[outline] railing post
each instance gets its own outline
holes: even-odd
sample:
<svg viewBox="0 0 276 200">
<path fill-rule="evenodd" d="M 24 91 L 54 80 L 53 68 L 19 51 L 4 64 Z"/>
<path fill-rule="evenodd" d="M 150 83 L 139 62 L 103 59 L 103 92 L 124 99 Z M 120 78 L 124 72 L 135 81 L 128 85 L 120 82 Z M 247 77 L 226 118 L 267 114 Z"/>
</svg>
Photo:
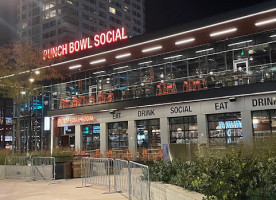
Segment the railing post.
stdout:
<svg viewBox="0 0 276 200">
<path fill-rule="evenodd" d="M 109 194 L 111 189 L 110 188 L 111 188 L 110 183 L 110 160 L 109 159 L 107 160 L 108 164 L 108 180 L 109 184 L 108 184 L 109 186 Z"/>
<path fill-rule="evenodd" d="M 117 187 L 116 176 L 117 164 L 116 166 L 117 163 L 115 158 L 113 161 L 113 166 L 114 180 L 114 192 L 117 192 Z"/>
<path fill-rule="evenodd" d="M 149 174 L 150 176 L 149 171 L 149 167 L 147 167 L 147 171 L 148 181 L 148 200 L 150 200 L 150 179 Z"/>
<path fill-rule="evenodd" d="M 130 162 L 128 162 L 128 181 L 129 189 L 128 187 L 129 191 L 128 190 L 129 194 L 129 200 L 131 200 L 131 189 L 132 191 L 131 186 L 131 173 L 130 166 Z"/>
</svg>

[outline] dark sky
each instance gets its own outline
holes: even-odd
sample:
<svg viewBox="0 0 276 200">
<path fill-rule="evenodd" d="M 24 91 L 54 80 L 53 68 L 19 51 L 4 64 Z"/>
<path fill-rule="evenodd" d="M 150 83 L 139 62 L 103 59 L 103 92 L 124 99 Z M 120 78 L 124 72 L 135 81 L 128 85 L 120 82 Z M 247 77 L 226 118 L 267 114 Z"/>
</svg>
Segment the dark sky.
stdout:
<svg viewBox="0 0 276 200">
<path fill-rule="evenodd" d="M 149 32 L 155 31 L 183 23 L 191 22 L 197 20 L 207 17 L 242 8 L 243 8 L 261 3 L 267 2 L 272 0 L 145 0 L 146 4 L 146 30 Z M 17 0 L 0 0 L 0 45 L 8 42 L 16 37 L 16 12 Z"/>
</svg>

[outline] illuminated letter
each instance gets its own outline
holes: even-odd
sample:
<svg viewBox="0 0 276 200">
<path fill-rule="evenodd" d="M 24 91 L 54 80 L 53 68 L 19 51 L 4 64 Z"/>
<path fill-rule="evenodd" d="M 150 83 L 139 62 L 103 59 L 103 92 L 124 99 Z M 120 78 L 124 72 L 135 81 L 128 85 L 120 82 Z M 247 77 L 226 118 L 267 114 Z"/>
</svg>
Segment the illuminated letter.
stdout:
<svg viewBox="0 0 276 200">
<path fill-rule="evenodd" d="M 60 44 L 58 47 L 58 55 L 60 58 L 63 54 L 63 50 L 62 52 L 63 48 Z"/>
<path fill-rule="evenodd" d="M 43 53 L 43 59 L 46 60 L 46 58 L 48 55 L 48 54 L 47 50 L 44 50 Z"/>
<path fill-rule="evenodd" d="M 112 37 L 111 39 L 112 35 L 112 33 L 113 32 L 109 31 L 107 33 L 106 39 L 107 43 L 111 43 L 112 41 Z"/>
<path fill-rule="evenodd" d="M 112 32 L 113 42 L 117 41 L 115 39 L 115 31 L 113 30 Z"/>
<path fill-rule="evenodd" d="M 116 41 L 118 41 L 118 37 L 121 41 L 122 40 L 121 35 L 120 29 L 117 29 L 116 34 Z"/>
<path fill-rule="evenodd" d="M 104 33 L 103 32 L 100 36 L 100 41 L 101 45 L 104 45 L 106 42 L 106 37 Z"/>
<path fill-rule="evenodd" d="M 79 41 L 75 41 L 75 50 L 77 53 L 80 49 L 80 42 Z"/>
<path fill-rule="evenodd" d="M 87 49 L 87 40 L 90 38 L 86 38 L 81 40 L 80 41 L 80 49 L 83 50 Z"/>
<path fill-rule="evenodd" d="M 68 53 L 68 45 L 66 44 L 64 45 L 63 46 L 63 55 L 67 55 Z"/>
<path fill-rule="evenodd" d="M 88 49 L 90 49 L 94 47 L 92 46 L 90 36 L 88 39 Z"/>
<path fill-rule="evenodd" d="M 99 36 L 100 35 L 95 35 L 94 40 L 94 45 L 97 47 L 100 45 Z"/>
<path fill-rule="evenodd" d="M 74 53 L 74 43 L 72 42 L 70 43 L 69 44 L 69 52 L 70 54 Z"/>
<path fill-rule="evenodd" d="M 122 31 L 122 39 L 127 39 L 128 37 L 125 33 L 125 28 L 123 26 Z"/>
</svg>

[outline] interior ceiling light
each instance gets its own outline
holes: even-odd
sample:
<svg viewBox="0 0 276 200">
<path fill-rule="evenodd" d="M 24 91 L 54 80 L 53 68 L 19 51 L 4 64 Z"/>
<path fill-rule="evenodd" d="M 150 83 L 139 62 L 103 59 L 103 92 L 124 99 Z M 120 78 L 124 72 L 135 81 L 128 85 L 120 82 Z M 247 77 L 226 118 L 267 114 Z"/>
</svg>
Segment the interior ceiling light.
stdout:
<svg viewBox="0 0 276 200">
<path fill-rule="evenodd" d="M 100 71 L 92 73 L 95 75 L 98 74 L 105 73 L 105 71 Z"/>
<path fill-rule="evenodd" d="M 156 47 L 146 48 L 148 49 L 143 49 L 142 52 L 145 53 L 158 50 L 162 49 L 162 46 L 154 46 Z"/>
<path fill-rule="evenodd" d="M 130 66 L 125 66 L 121 67 L 115 68 L 112 70 L 116 70 L 128 68 Z"/>
<path fill-rule="evenodd" d="M 116 56 L 116 59 L 119 59 L 131 56 L 131 53 L 125 53 L 127 54 L 123 54 Z"/>
<path fill-rule="evenodd" d="M 195 41 L 195 38 L 188 38 L 190 39 L 186 39 L 180 40 L 175 42 L 175 45 L 179 45 L 191 42 Z"/>
<path fill-rule="evenodd" d="M 183 56 L 181 55 L 175 55 L 177 56 L 173 56 L 164 58 L 164 60 L 172 59 L 177 58 L 179 58 Z"/>
<path fill-rule="evenodd" d="M 40 71 L 36 70 L 38 71 L 35 71 L 35 74 L 38 75 L 40 74 Z"/>
<path fill-rule="evenodd" d="M 82 67 L 82 65 L 73 65 L 75 66 L 70 66 L 69 68 L 70 70 L 77 69 Z"/>
<path fill-rule="evenodd" d="M 146 62 L 138 63 L 138 65 L 140 65 L 149 64 L 153 62 L 154 61 L 148 61 Z"/>
<path fill-rule="evenodd" d="M 237 28 L 232 28 L 230 29 L 229 29 L 221 31 L 215 32 L 210 34 L 211 37 L 219 36 L 225 34 L 235 32 L 237 31 Z"/>
<path fill-rule="evenodd" d="M 228 45 L 229 47 L 232 46 L 238 45 L 246 43 L 249 43 L 253 41 L 254 40 L 248 40 L 246 41 L 245 41 L 234 43 Z"/>
<path fill-rule="evenodd" d="M 266 20 L 255 23 L 255 26 L 260 26 L 272 23 L 275 23 L 276 22 L 276 18 L 274 18 L 272 19 Z"/>
<path fill-rule="evenodd" d="M 213 50 L 215 48 L 210 48 L 208 49 L 207 49 L 196 51 L 196 53 L 199 53 Z"/>
<path fill-rule="evenodd" d="M 276 37 L 276 33 L 275 35 L 272 35 L 270 36 L 271 38 Z"/>
<path fill-rule="evenodd" d="M 106 59 L 101 59 L 97 60 L 90 62 L 91 65 L 97 64 L 101 63 L 106 62 Z"/>
</svg>

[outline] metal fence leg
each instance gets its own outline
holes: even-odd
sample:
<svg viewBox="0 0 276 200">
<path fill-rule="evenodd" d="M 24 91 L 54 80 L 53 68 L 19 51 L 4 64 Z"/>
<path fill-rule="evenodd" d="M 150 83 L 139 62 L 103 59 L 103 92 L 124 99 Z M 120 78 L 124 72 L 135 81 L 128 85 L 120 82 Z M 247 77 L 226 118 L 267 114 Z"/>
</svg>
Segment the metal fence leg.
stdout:
<svg viewBox="0 0 276 200">
<path fill-rule="evenodd" d="M 129 200 L 131 200 L 131 189 L 132 191 L 131 186 L 131 175 L 130 164 L 128 161 L 128 185 L 129 189 L 128 187 L 129 191 L 128 190 L 129 194 Z"/>
<path fill-rule="evenodd" d="M 111 189 L 110 182 L 110 160 L 108 160 L 108 179 L 109 185 L 108 183 L 109 187 L 109 194 L 111 190 L 110 187 Z"/>
</svg>

